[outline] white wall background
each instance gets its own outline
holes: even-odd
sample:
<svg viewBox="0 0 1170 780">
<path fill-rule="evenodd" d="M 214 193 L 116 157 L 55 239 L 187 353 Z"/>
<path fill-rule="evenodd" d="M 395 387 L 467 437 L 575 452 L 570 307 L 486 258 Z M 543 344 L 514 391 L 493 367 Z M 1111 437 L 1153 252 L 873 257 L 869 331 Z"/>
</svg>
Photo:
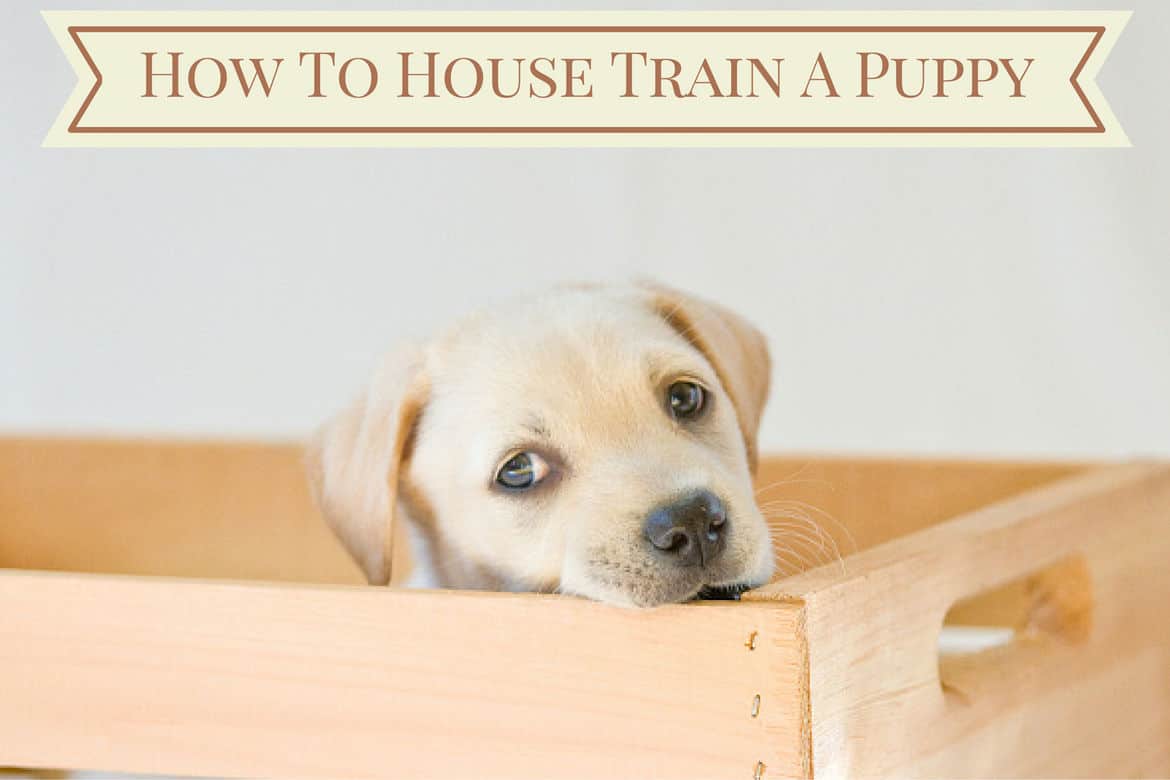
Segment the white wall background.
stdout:
<svg viewBox="0 0 1170 780">
<path fill-rule="evenodd" d="M 424 334 L 470 306 L 562 280 L 647 274 L 723 301 L 751 316 L 770 335 L 776 361 L 776 390 L 762 437 L 766 449 L 1071 456 L 1170 454 L 1170 111 L 1165 54 L 1170 34 L 1170 5 L 1161 0 L 1029 2 L 836 2 L 833 8 L 1132 8 L 1138 11 L 1103 71 L 1101 85 L 1135 144 L 1128 150 L 57 150 L 39 147 L 75 78 L 38 15 L 42 2 L 0 3 L 0 431 L 297 437 L 303 434 L 354 392 L 382 348 L 400 334 Z M 412 8 L 392 0 L 342 3 L 253 0 L 252 8 Z M 72 8 L 230 8 L 234 3 L 71 2 Z M 737 0 L 736 8 L 779 8 L 817 5 Z M 580 1 L 575 8 L 649 5 Z M 413 7 L 472 7 L 471 3 L 414 3 Z M 509 9 L 552 5 L 508 0 Z"/>
</svg>

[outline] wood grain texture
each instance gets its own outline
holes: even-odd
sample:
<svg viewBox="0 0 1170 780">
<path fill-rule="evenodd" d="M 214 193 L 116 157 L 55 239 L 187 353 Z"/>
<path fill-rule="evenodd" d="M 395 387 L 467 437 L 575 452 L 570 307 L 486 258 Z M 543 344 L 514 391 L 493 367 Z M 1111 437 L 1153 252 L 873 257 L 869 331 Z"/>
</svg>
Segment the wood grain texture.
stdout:
<svg viewBox="0 0 1170 780">
<path fill-rule="evenodd" d="M 358 584 L 364 580 L 324 524 L 310 499 L 298 444 L 0 437 L 0 566 L 47 570 L 344 584 Z M 833 547 L 844 556 L 1082 469 L 1080 465 L 824 457 L 791 455 L 763 457 L 759 470 L 760 500 L 774 519 L 780 578 L 833 559 Z M 409 574 L 409 546 L 401 538 L 395 542 L 394 580 L 401 583 Z M 815 523 L 832 543 L 816 549 L 794 535 L 817 535 L 809 523 Z"/>
<path fill-rule="evenodd" d="M 1170 775 L 1170 616 L 1170 465 L 1132 464 L 1091 470 L 865 551 L 848 559 L 845 571 L 829 565 L 748 594 L 751 599 L 799 599 L 807 608 L 812 765 L 816 777 L 1156 777 Z M 1063 562 L 1084 562 L 1091 585 L 1092 615 L 1085 633 L 1040 632 L 977 657 L 956 672 L 947 693 L 940 682 L 936 642 L 943 617 L 954 602 Z M 1058 598 L 1084 599 L 1083 595 L 1061 593 Z"/>
<path fill-rule="evenodd" d="M 915 532 L 993 502 L 1086 470 L 1088 463 L 902 458 L 844 457 L 786 455 L 763 457 L 757 479 L 759 504 L 772 522 L 779 566 L 777 580 L 832 561 L 836 551 L 843 557 Z"/>
<path fill-rule="evenodd" d="M 123 574 L 356 584 L 365 580 L 327 528 L 312 504 L 297 445 L 212 442 L 0 438 L 0 567 Z"/>
<path fill-rule="evenodd" d="M 794 639 L 800 608 L 791 604 L 677 606 L 648 611 L 622 610 L 566 597 L 414 591 L 363 587 L 266 586 L 88 575 L 0 572 L 0 764 L 192 775 L 319 778 L 374 777 L 447 778 L 750 777 L 758 761 L 767 764 L 770 778 L 801 774 L 800 651 Z M 756 694 L 762 696 L 759 717 L 749 712 Z M 756 650 L 744 644 L 757 631 Z"/>
<path fill-rule="evenodd" d="M 294 445 L 0 439 L 0 566 L 84 572 L 284 581 L 287 585 L 0 571 L 0 763 L 199 775 L 330 777 L 751 777 L 757 762 L 766 764 L 765 780 L 786 777 L 1157 777 L 1170 773 L 1170 465 L 1104 466 L 801 457 L 765 458 L 761 464 L 761 500 L 774 513 L 804 508 L 848 554 L 842 563 L 807 555 L 791 567 L 827 563 L 750 593 L 740 605 L 683 605 L 636 613 L 560 597 L 395 590 L 302 583 L 357 583 L 360 577 L 311 507 Z M 1028 629 L 1012 646 L 939 664 L 936 641 L 943 617 L 954 604 L 987 590 L 996 594 L 964 612 L 971 621 L 989 618 Z M 778 550 L 791 550 L 792 518 L 777 517 Z M 749 715 L 755 694 L 763 700 L 759 719 Z M 757 650 L 744 647 L 754 630 Z"/>
</svg>

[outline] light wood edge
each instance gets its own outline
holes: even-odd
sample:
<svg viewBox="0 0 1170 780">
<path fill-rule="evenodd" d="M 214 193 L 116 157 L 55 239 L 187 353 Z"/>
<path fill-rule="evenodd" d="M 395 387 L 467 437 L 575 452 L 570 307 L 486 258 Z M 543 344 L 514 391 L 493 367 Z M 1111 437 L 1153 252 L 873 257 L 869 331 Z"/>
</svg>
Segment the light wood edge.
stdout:
<svg viewBox="0 0 1170 780">
<path fill-rule="evenodd" d="M 880 573 L 896 568 L 929 564 L 931 568 L 961 569 L 968 576 L 950 577 L 946 589 L 925 594 L 947 608 L 958 600 L 1010 582 L 1028 573 L 1057 562 L 1063 556 L 1053 551 L 1076 543 L 1055 544 L 1052 550 L 1015 550 L 1026 554 L 1024 558 L 1009 556 L 1013 563 L 1004 569 L 984 564 L 980 571 L 967 573 L 973 555 L 982 551 L 991 535 L 1011 533 L 1013 529 L 1025 529 L 1046 515 L 1075 507 L 1085 499 L 1125 490 L 1132 486 L 1170 476 L 1170 462 L 1145 461 L 1097 467 L 994 503 L 978 510 L 960 515 L 905 537 L 884 543 L 850 556 L 844 566 L 839 563 L 827 564 L 745 593 L 746 600 L 804 600 L 832 590 L 868 580 Z"/>
<path fill-rule="evenodd" d="M 244 583 L 0 570 L 0 692 L 0 764 L 196 776 L 377 777 L 585 778 L 606 775 L 691 777 L 750 776 L 758 761 L 768 766 L 768 777 L 807 777 L 799 709 L 798 604 L 691 604 L 639 612 L 571 598 L 522 594 Z M 762 694 L 761 715 L 750 718 L 752 693 Z M 752 630 L 760 635 L 753 651 L 744 644 Z"/>
<path fill-rule="evenodd" d="M 310 499 L 299 446 L 291 442 L 0 436 L 0 516 L 0 566 L 32 569 L 355 584 L 364 580 L 327 528 Z M 761 502 L 793 503 L 808 509 L 821 526 L 816 532 L 844 555 L 914 532 L 947 518 L 1083 468 L 1070 462 L 1030 463 L 1019 461 L 799 454 L 772 454 L 760 460 Z M 827 551 L 793 554 L 780 517 L 774 542 L 784 562 L 778 577 L 814 563 Z M 395 577 L 409 573 L 408 545 L 400 538 L 395 545 Z"/>
<path fill-rule="evenodd" d="M 1170 553 L 1170 534 L 1149 535 L 1170 512 L 1170 463 L 1139 462 L 1092 469 L 862 552 L 849 559 L 845 573 L 837 566 L 824 566 L 745 594 L 745 601 L 803 602 L 808 644 L 812 774 L 928 776 L 942 771 L 952 777 L 979 776 L 980 771 L 1008 772 L 1027 763 L 1009 744 L 1011 706 L 1026 712 L 1027 690 L 1036 690 L 1035 718 L 1074 733 L 1051 706 L 1039 701 L 1040 691 L 1063 685 L 1076 692 L 1081 676 L 1122 655 L 1121 642 L 1128 652 L 1157 647 L 1170 653 L 1170 626 L 1159 612 L 1111 615 L 1111 632 L 1086 651 L 1045 636 L 1027 638 L 1010 651 L 991 652 L 983 664 L 959 664 L 967 693 L 978 692 L 978 702 L 965 695 L 956 711 L 939 685 L 937 639 L 945 615 L 954 602 L 1060 563 L 1078 564 L 1088 545 L 1099 568 L 1110 568 L 1109 551 L 1096 542 L 1094 522 L 1106 515 L 1121 518 L 1129 525 L 1112 531 L 1129 544 Z M 1111 754 L 1127 737 L 1114 735 L 1101 740 L 1100 755 L 1071 764 L 1056 755 L 1036 760 L 1037 776 L 1104 773 L 1119 765 Z M 1170 755 L 1137 746 L 1125 749 L 1132 767 L 1124 773 L 1170 772 Z M 997 706 L 1004 719 L 1004 745 L 996 752 L 986 724 Z M 1170 578 L 1157 574 L 1162 596 L 1170 597 Z M 1159 722 L 1168 712 L 1133 713 Z M 983 744 L 970 734 L 981 723 Z"/>
</svg>

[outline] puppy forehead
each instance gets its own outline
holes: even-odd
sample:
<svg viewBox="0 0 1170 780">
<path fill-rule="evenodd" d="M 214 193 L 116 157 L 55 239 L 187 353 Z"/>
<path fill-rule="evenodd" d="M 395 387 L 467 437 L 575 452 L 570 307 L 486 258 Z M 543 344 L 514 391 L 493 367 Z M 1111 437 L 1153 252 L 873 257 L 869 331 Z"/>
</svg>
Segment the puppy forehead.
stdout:
<svg viewBox="0 0 1170 780">
<path fill-rule="evenodd" d="M 590 415 L 610 417 L 643 417 L 647 405 L 656 402 L 647 388 L 674 375 L 687 374 L 712 383 L 715 375 L 705 358 L 656 313 L 636 299 L 586 291 L 571 291 L 482 313 L 456 327 L 440 341 L 433 370 L 434 405 L 445 407 L 446 415 L 476 416 L 478 425 L 497 429 L 538 428 L 561 424 Z"/>
<path fill-rule="evenodd" d="M 666 368 L 671 363 L 684 363 L 699 371 L 707 361 L 652 310 L 629 300 L 584 291 L 528 301 L 481 315 L 449 338 L 441 377 L 450 383 L 475 382 L 495 390 L 530 389 L 548 386 L 553 379 L 574 379 L 577 387 L 591 381 L 645 379 L 647 371 Z"/>
</svg>

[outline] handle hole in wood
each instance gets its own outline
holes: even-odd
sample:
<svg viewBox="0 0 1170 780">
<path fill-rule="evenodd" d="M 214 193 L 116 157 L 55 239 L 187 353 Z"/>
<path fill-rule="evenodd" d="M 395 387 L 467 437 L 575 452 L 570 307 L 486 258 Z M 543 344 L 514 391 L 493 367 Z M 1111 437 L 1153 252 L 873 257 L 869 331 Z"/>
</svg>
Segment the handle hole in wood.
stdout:
<svg viewBox="0 0 1170 780">
<path fill-rule="evenodd" d="M 1077 556 L 957 602 L 946 614 L 939 637 L 939 680 L 944 692 L 970 699 L 984 686 L 1007 674 L 1011 663 L 1029 653 L 1040 653 L 1050 643 L 1074 644 L 1084 641 L 1091 631 L 1093 607 L 1090 573 L 1085 560 Z"/>
</svg>

